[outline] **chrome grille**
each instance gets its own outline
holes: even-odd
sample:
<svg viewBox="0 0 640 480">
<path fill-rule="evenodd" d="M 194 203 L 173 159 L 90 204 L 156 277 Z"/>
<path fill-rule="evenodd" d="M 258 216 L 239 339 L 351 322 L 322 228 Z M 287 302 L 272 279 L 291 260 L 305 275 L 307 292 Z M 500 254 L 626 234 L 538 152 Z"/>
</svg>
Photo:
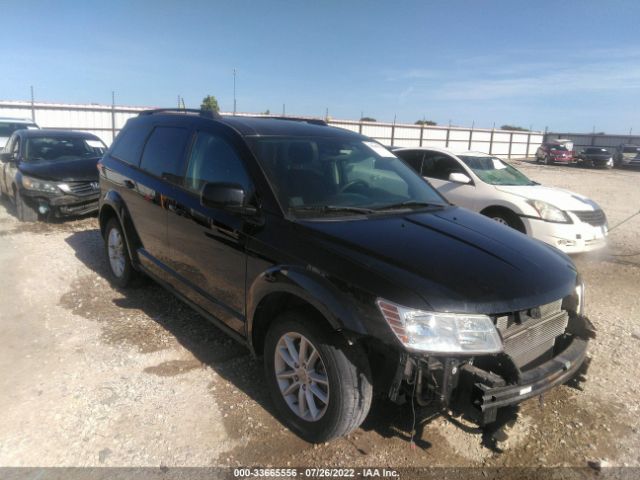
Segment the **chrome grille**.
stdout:
<svg viewBox="0 0 640 480">
<path fill-rule="evenodd" d="M 563 334 L 567 327 L 569 318 L 567 312 L 561 309 L 562 299 L 536 308 L 496 318 L 496 325 L 503 338 L 505 353 L 509 355 L 518 367 L 523 367 L 545 353 L 552 348 L 556 337 Z"/>
<path fill-rule="evenodd" d="M 606 216 L 602 210 L 597 210 L 593 211 L 572 211 L 581 221 L 589 224 L 593 226 L 600 226 L 605 225 L 606 221 Z"/>
<path fill-rule="evenodd" d="M 82 181 L 84 182 L 67 182 L 70 192 L 75 195 L 82 196 L 86 195 L 93 194 L 98 191 L 99 187 L 98 182 Z"/>
</svg>

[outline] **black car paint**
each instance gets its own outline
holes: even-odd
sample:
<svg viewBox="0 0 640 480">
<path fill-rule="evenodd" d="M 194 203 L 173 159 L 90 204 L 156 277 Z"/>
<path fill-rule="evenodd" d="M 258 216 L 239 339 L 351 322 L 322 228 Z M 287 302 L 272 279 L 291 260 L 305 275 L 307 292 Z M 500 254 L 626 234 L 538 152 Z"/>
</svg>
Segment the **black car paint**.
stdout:
<svg viewBox="0 0 640 480">
<path fill-rule="evenodd" d="M 605 149 L 598 148 L 596 149 L 587 149 L 579 153 L 576 158 L 578 162 L 589 164 L 595 166 L 605 166 L 607 162 L 613 158 L 613 154 Z"/>
<path fill-rule="evenodd" d="M 231 117 L 217 120 L 185 115 L 179 125 L 198 131 L 211 131 L 225 136 L 235 146 L 253 180 L 251 196 L 258 213 L 251 215 L 241 215 L 202 206 L 198 195 L 113 157 L 111 148 L 100 161 L 100 223 L 102 230 L 113 215 L 121 221 L 134 266 L 153 277 L 259 356 L 264 332 L 275 308 L 286 302 L 303 302 L 316 308 L 332 328 L 350 340 L 359 339 L 382 345 L 393 361 L 392 370 L 408 358 L 374 303 L 378 297 L 412 308 L 449 312 L 493 314 L 527 309 L 572 295 L 580 278 L 569 256 L 473 212 L 451 206 L 383 212 L 370 216 L 355 215 L 314 219 L 293 218 L 281 209 L 249 145 L 253 135 L 350 136 L 365 140 L 369 138 L 339 129 L 293 121 Z M 167 126 L 177 121 L 175 115 L 159 114 L 138 117 L 130 122 Z"/>
<path fill-rule="evenodd" d="M 13 133 L 2 153 L 2 159 L 0 181 L 0 191 L 13 199 L 17 191 L 33 207 L 43 203 L 52 208 L 55 214 L 67 215 L 86 214 L 97 210 L 99 197 L 97 164 L 99 157 L 77 159 L 61 161 L 43 161 L 31 162 L 27 161 L 20 155 L 16 158 L 10 158 L 9 147 L 18 141 L 20 153 L 24 151 L 26 141 L 30 138 L 42 136 L 58 136 L 69 135 L 91 140 L 99 140 L 99 138 L 91 134 L 72 131 L 58 130 L 21 130 Z M 56 182 L 90 182 L 96 185 L 94 191 L 81 195 L 67 193 L 60 191 L 55 193 L 29 190 L 24 188 L 22 184 L 22 175 L 42 180 Z"/>
</svg>

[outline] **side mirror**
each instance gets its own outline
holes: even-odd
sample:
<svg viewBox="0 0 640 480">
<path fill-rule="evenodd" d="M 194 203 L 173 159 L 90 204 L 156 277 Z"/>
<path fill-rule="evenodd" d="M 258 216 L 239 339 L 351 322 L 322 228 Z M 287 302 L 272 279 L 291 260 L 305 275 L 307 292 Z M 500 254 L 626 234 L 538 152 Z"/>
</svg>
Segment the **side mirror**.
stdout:
<svg viewBox="0 0 640 480">
<path fill-rule="evenodd" d="M 467 184 L 471 183 L 471 178 L 469 178 L 466 174 L 458 172 L 454 172 L 449 175 L 449 181 L 458 183 L 463 184 Z"/>
<path fill-rule="evenodd" d="M 221 183 L 206 183 L 202 189 L 200 201 L 203 206 L 210 208 L 220 209 L 235 213 L 249 215 L 256 213 L 256 208 L 251 206 L 246 206 L 246 194 L 243 188 L 239 184 Z"/>
<path fill-rule="evenodd" d="M 10 152 L 3 152 L 1 153 L 0 154 L 0 160 L 4 162 L 15 162 L 16 160 L 16 158 L 14 154 Z"/>
</svg>

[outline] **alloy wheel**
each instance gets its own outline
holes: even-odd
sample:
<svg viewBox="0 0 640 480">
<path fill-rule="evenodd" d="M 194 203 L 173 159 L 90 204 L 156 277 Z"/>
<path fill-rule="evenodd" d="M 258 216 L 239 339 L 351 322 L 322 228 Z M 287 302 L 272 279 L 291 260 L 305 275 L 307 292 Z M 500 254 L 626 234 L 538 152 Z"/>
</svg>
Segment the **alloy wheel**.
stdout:
<svg viewBox="0 0 640 480">
<path fill-rule="evenodd" d="M 280 337 L 275 350 L 274 362 L 276 378 L 280 392 L 289 408 L 299 417 L 306 421 L 313 422 L 320 420 L 325 413 L 329 404 L 329 381 L 326 369 L 318 349 L 304 336 L 295 332 L 287 332 Z"/>
<path fill-rule="evenodd" d="M 120 232 L 117 228 L 113 228 L 109 231 L 108 240 L 108 253 L 110 266 L 114 275 L 121 278 L 125 270 L 125 259 L 124 244 L 122 236 Z"/>
</svg>

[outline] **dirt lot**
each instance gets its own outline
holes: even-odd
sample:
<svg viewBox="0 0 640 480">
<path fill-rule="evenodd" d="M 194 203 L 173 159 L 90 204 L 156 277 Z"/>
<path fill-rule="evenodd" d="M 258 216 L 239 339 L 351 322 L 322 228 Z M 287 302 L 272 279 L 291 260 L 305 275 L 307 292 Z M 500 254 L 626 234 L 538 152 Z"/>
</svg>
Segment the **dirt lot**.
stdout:
<svg viewBox="0 0 640 480">
<path fill-rule="evenodd" d="M 286 430 L 274 417 L 262 377 L 262 367 L 248 353 L 176 299 L 150 281 L 127 292 L 113 289 L 105 279 L 106 265 L 96 221 L 93 217 L 51 224 L 19 224 L 9 206 L 1 204 L 0 215 L 0 466 L 216 466 L 220 465 L 325 466 L 585 466 L 589 460 L 605 459 L 612 465 L 640 466 L 640 215 L 611 232 L 608 250 L 575 258 L 587 284 L 587 312 L 600 332 L 591 347 L 593 362 L 584 392 L 561 386 L 540 399 L 526 401 L 517 413 L 517 423 L 508 427 L 509 438 L 499 443 L 501 454 L 481 430 L 441 417 L 422 422 L 417 430 L 417 448 L 410 447 L 411 407 L 397 406 L 378 398 L 364 426 L 348 438 L 321 445 L 309 445 Z M 532 179 L 589 195 L 606 210 L 611 227 L 640 209 L 639 172 L 585 170 L 569 167 L 548 167 L 516 162 Z M 433 413 L 421 411 L 419 419 Z"/>
</svg>

